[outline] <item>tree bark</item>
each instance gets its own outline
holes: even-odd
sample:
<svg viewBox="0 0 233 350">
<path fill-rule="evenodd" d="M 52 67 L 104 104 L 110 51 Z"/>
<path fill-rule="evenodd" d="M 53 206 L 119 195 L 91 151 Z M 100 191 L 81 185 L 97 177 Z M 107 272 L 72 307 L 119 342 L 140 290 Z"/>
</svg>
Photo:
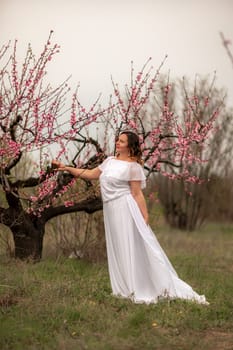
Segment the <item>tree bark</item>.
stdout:
<svg viewBox="0 0 233 350">
<path fill-rule="evenodd" d="M 41 228 L 36 229 L 35 227 L 31 230 L 30 231 L 26 230 L 24 224 L 16 228 L 11 226 L 11 230 L 13 234 L 15 249 L 14 254 L 15 258 L 17 258 L 23 260 L 31 260 L 35 261 L 35 262 L 40 260 L 42 256 L 43 243 L 43 239 L 45 231 L 45 226 L 43 225 L 39 227 Z"/>
<path fill-rule="evenodd" d="M 12 208 L 8 208 L 7 213 L 5 216 L 4 224 L 9 227 L 13 235 L 14 243 L 14 256 L 19 259 L 26 260 L 30 260 L 37 261 L 41 259 L 43 246 L 43 239 L 45 231 L 45 221 L 41 217 L 39 218 L 31 215 L 21 210 L 15 210 Z"/>
</svg>

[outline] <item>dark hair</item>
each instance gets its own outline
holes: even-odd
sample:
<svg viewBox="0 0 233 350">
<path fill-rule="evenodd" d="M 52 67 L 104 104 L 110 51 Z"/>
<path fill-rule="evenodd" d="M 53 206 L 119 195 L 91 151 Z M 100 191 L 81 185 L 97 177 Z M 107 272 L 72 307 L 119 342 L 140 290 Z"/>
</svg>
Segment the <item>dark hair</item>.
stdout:
<svg viewBox="0 0 233 350">
<path fill-rule="evenodd" d="M 130 154 L 129 156 L 133 159 L 135 159 L 138 163 L 142 164 L 142 151 L 141 151 L 139 138 L 137 134 L 131 131 L 123 131 L 119 133 L 121 134 L 119 135 L 123 135 L 123 134 L 127 135 L 128 145 L 129 150 Z"/>
</svg>

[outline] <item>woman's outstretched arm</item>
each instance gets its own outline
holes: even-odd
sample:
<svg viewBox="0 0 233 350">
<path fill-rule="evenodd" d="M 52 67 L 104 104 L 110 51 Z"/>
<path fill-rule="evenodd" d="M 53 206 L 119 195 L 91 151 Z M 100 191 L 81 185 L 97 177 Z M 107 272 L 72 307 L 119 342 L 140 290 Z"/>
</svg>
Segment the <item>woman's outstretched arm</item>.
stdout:
<svg viewBox="0 0 233 350">
<path fill-rule="evenodd" d="M 101 171 L 98 167 L 91 169 L 86 169 L 76 168 L 69 166 L 67 166 L 60 162 L 56 160 L 52 160 L 52 167 L 56 168 L 59 171 L 66 171 L 68 172 L 75 177 L 80 177 L 84 179 L 93 180 L 98 179 L 101 173 Z"/>
</svg>

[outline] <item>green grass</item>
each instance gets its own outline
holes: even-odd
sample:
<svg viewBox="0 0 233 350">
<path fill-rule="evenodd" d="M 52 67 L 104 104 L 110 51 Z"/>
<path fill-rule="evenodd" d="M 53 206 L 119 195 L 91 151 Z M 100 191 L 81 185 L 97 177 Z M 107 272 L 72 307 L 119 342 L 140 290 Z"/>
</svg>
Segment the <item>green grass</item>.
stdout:
<svg viewBox="0 0 233 350">
<path fill-rule="evenodd" d="M 165 301 L 154 305 L 134 304 L 129 301 L 112 297 L 106 263 L 100 264 L 93 264 L 82 261 L 62 258 L 56 259 L 45 259 L 35 265 L 9 259 L 5 256 L 1 256 L 0 285 L 0 350 L 7 350 L 77 350 L 82 349 L 105 350 L 148 350 L 156 349 L 171 350 L 229 350 L 233 348 L 233 226 L 212 224 L 195 233 L 183 233 L 162 228 L 157 236 L 181 278 L 191 284 L 196 291 L 207 296 L 211 305 L 205 306 L 178 300 L 169 302 Z"/>
</svg>

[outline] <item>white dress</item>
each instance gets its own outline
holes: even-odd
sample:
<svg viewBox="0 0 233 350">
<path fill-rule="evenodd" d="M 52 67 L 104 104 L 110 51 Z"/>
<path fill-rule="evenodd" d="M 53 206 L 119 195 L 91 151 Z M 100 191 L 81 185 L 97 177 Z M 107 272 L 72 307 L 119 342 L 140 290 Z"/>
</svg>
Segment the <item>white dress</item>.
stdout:
<svg viewBox="0 0 233 350">
<path fill-rule="evenodd" d="M 204 296 L 198 294 L 186 283 L 179 278 L 160 245 L 150 227 L 146 224 L 138 206 L 130 191 L 129 180 L 141 181 L 141 187 L 144 188 L 146 179 L 141 165 L 135 162 L 130 162 L 119 160 L 114 157 L 109 157 L 98 167 L 101 171 L 100 179 L 101 191 L 102 196 L 108 263 L 111 284 L 113 295 L 131 299 L 134 303 L 156 303 L 163 298 L 174 299 L 178 298 L 195 301 L 204 304 L 208 304 Z"/>
</svg>

